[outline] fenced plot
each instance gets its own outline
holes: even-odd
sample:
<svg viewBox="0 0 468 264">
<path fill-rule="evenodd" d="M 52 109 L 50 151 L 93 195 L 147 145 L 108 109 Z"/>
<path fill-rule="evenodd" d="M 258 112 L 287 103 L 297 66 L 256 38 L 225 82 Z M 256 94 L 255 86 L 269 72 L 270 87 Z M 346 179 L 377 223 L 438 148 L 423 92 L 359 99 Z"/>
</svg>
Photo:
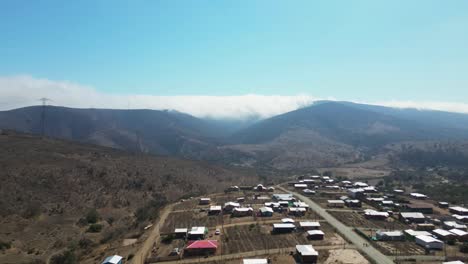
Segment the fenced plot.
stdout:
<svg viewBox="0 0 468 264">
<path fill-rule="evenodd" d="M 362 214 L 354 212 L 336 211 L 330 211 L 328 212 L 344 224 L 351 227 L 359 227 L 376 229 L 397 230 L 404 230 L 410 228 L 409 226 L 391 217 L 386 220 L 374 220 L 366 219 Z"/>
</svg>

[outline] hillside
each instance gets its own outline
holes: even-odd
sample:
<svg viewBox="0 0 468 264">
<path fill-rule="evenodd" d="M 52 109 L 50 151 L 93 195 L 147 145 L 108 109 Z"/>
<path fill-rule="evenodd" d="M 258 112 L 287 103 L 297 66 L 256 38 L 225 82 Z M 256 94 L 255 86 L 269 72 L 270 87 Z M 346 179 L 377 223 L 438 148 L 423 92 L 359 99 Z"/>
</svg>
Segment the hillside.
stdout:
<svg viewBox="0 0 468 264">
<path fill-rule="evenodd" d="M 47 106 L 45 112 L 45 135 L 50 137 L 66 139 L 132 151 L 195 158 L 203 157 L 205 151 L 215 151 L 213 143 L 217 142 L 217 138 L 225 135 L 222 127 L 189 115 L 173 111 L 141 110 L 82 109 Z M 35 106 L 0 112 L 0 128 L 12 129 L 28 133 L 40 134 L 42 129 L 41 120 L 42 107 Z"/>
<path fill-rule="evenodd" d="M 119 246 L 123 238 L 140 238 L 144 226 L 157 215 L 159 208 L 168 202 L 175 201 L 181 198 L 222 191 L 226 187 L 232 184 L 252 184 L 257 182 L 257 177 L 198 162 L 145 155 L 134 155 L 113 149 L 75 143 L 59 140 L 46 139 L 25 135 L 4 132 L 0 137 L 0 182 L 0 226 L 0 241 L 11 243 L 11 249 L 0 255 L 0 263 L 12 263 L 14 258 L 14 263 L 26 263 L 35 259 L 43 261 L 53 254 L 73 245 L 77 247 L 77 254 L 83 256 L 91 256 L 94 249 L 100 249 Z M 96 209 L 100 217 L 99 223 L 103 228 L 101 232 L 94 233 L 85 232 L 90 226 L 82 221 L 90 211 Z M 81 240 L 87 241 L 87 245 L 82 245 Z M 89 249 L 88 244 L 95 245 Z"/>
</svg>

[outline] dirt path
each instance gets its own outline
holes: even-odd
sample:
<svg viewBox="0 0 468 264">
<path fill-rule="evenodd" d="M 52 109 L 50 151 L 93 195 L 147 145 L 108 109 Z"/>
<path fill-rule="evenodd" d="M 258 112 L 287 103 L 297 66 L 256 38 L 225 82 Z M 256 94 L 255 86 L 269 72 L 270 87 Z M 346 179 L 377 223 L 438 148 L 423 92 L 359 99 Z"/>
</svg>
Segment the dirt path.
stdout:
<svg viewBox="0 0 468 264">
<path fill-rule="evenodd" d="M 221 255 L 210 257 L 204 258 L 206 257 L 195 258 L 173 261 L 165 261 L 164 264 L 194 263 L 214 261 L 224 261 L 244 258 L 249 257 L 255 257 L 257 256 L 268 255 L 286 253 L 297 250 L 293 247 L 291 248 L 284 248 L 264 250 L 252 251 L 225 255 Z M 313 246 L 317 250 L 330 250 L 343 249 L 343 245 L 337 245 L 333 246 Z M 355 247 L 351 245 L 346 245 L 346 249 L 355 249 Z"/>
<path fill-rule="evenodd" d="M 386 256 L 376 249 L 369 244 L 368 244 L 366 240 L 361 237 L 356 233 L 350 227 L 346 226 L 335 218 L 319 205 L 307 197 L 302 195 L 295 192 L 289 191 L 281 187 L 277 187 L 280 189 L 288 193 L 290 193 L 301 199 L 303 201 L 307 203 L 310 207 L 313 210 L 323 218 L 331 225 L 342 235 L 349 241 L 357 247 L 359 251 L 363 252 L 371 259 L 376 263 L 383 264 L 394 264 L 392 258 Z M 366 244 L 368 246 L 363 246 Z"/>
<path fill-rule="evenodd" d="M 130 262 L 132 264 L 144 264 L 147 257 L 151 251 L 155 243 L 160 237 L 160 228 L 164 223 L 169 214 L 172 210 L 175 205 L 176 204 L 172 204 L 165 207 L 161 212 L 160 216 L 157 221 L 153 225 L 152 229 L 147 239 L 143 243 Z"/>
</svg>

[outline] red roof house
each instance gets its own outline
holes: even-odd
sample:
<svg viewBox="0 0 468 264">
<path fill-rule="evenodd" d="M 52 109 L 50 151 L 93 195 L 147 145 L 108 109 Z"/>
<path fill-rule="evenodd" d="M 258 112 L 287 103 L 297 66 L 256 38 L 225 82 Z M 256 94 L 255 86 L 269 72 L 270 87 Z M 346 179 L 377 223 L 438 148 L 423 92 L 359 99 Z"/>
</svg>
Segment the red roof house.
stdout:
<svg viewBox="0 0 468 264">
<path fill-rule="evenodd" d="M 193 255 L 206 255 L 213 254 L 216 252 L 218 245 L 218 241 L 216 240 L 195 240 L 193 241 L 189 241 L 184 251 L 184 254 Z"/>
</svg>

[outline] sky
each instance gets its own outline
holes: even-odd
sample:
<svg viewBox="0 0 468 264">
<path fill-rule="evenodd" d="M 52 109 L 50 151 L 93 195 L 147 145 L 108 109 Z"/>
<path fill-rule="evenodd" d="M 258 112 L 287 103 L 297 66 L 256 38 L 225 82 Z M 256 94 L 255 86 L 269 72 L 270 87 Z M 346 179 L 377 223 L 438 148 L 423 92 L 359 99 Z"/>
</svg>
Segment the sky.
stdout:
<svg viewBox="0 0 468 264">
<path fill-rule="evenodd" d="M 52 104 L 76 107 L 85 107 L 174 109 L 200 116 L 238 117 L 255 114 L 265 117 L 297 108 L 320 99 L 329 99 L 371 103 L 401 107 L 427 108 L 468 113 L 468 1 L 397 0 L 387 1 L 364 0 L 290 1 L 265 0 L 213 1 L 206 0 L 128 1 L 111 0 L 53 1 L 2 0 L 0 4 L 0 109 L 9 109 L 38 103 L 37 98 L 46 97 L 53 99 Z"/>
</svg>

